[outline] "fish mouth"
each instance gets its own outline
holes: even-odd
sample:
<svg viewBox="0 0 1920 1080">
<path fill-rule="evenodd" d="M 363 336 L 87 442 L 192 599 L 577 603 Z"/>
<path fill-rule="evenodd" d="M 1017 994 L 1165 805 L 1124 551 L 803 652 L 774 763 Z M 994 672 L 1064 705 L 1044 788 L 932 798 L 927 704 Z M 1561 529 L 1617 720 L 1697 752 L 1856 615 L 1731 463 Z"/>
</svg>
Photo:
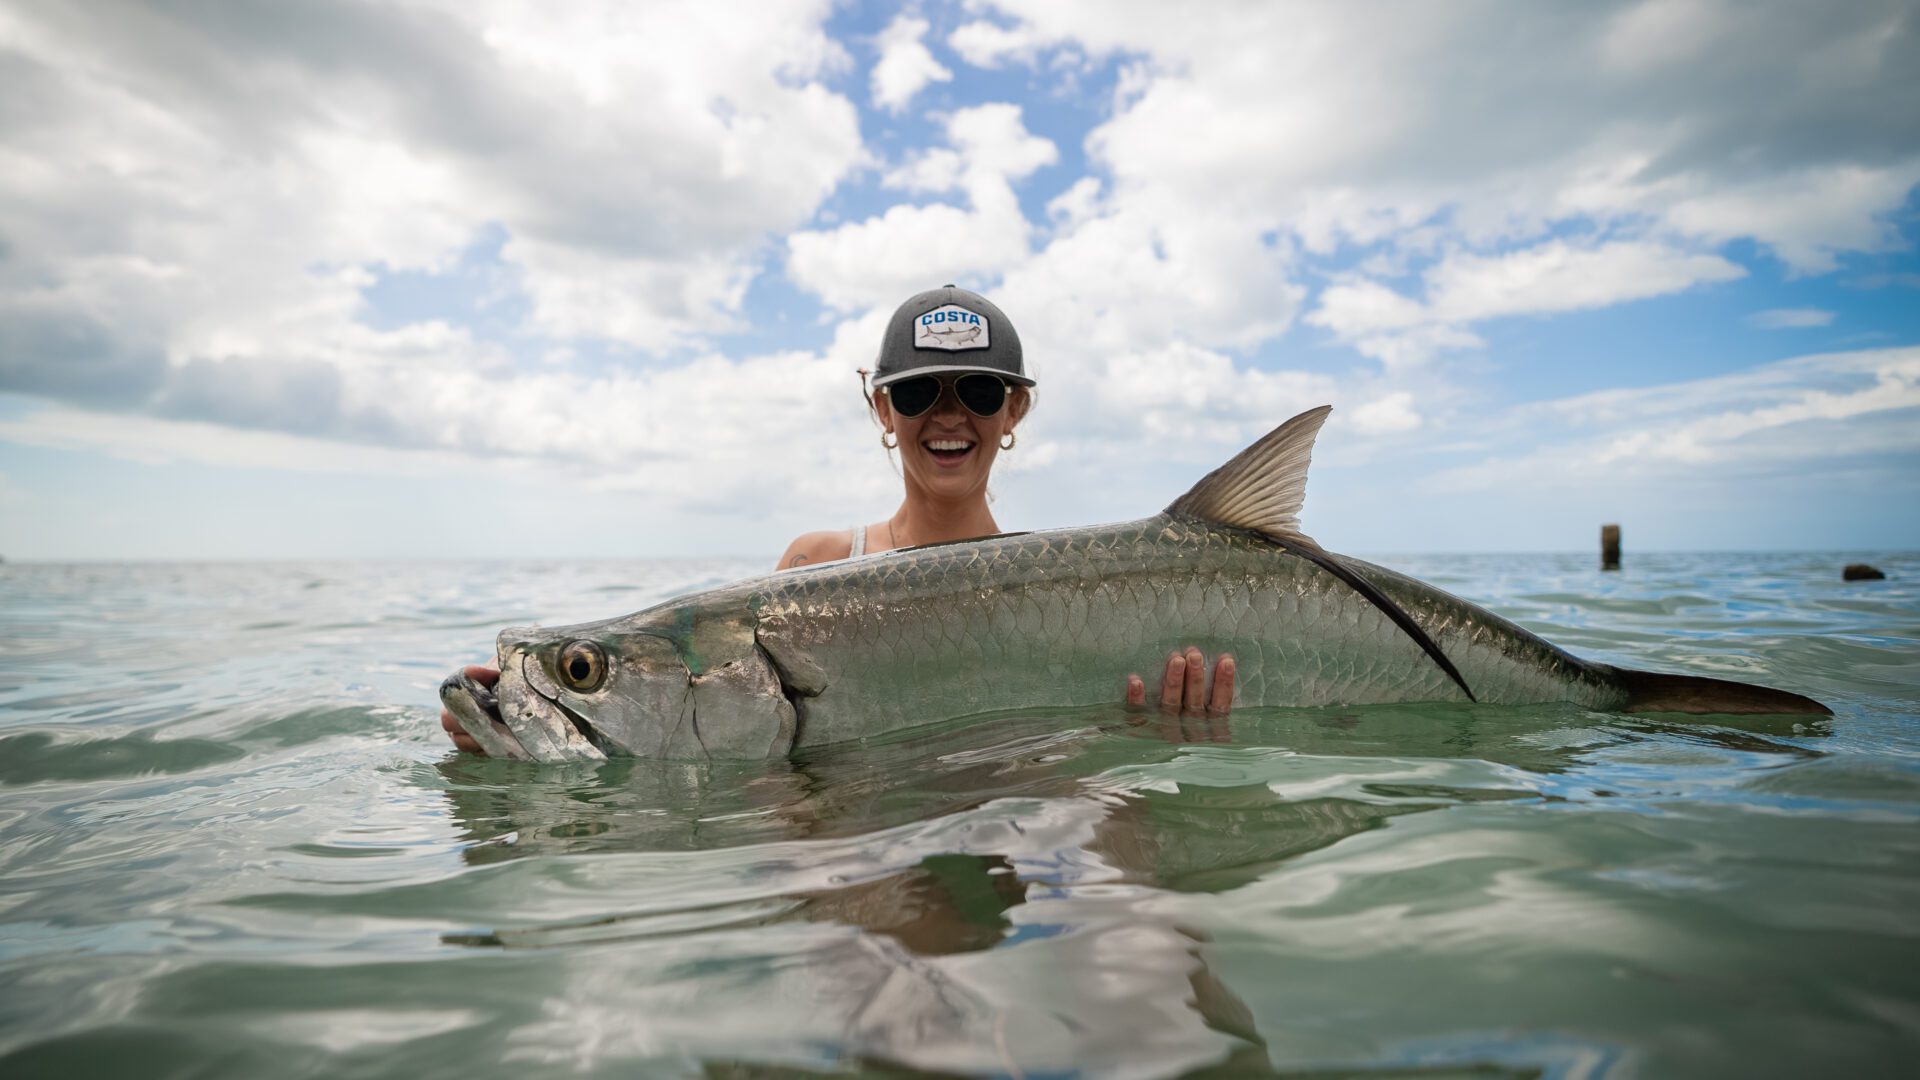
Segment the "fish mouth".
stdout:
<svg viewBox="0 0 1920 1080">
<path fill-rule="evenodd" d="M 503 719 L 495 689 L 473 679 L 462 670 L 445 679 L 439 689 L 439 698 L 460 724 L 463 730 L 478 743 L 488 756 L 519 760 L 529 760 L 533 757 Z"/>
</svg>

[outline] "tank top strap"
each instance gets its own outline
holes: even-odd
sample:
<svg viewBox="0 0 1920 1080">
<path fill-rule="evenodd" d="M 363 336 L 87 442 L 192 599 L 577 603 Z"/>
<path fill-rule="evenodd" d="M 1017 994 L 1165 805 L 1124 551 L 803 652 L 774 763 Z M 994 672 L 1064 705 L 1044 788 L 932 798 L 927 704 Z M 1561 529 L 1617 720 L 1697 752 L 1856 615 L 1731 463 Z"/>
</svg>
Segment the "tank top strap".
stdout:
<svg viewBox="0 0 1920 1080">
<path fill-rule="evenodd" d="M 848 558 L 864 555 L 866 526 L 857 524 L 852 531 L 852 542 Z"/>
</svg>

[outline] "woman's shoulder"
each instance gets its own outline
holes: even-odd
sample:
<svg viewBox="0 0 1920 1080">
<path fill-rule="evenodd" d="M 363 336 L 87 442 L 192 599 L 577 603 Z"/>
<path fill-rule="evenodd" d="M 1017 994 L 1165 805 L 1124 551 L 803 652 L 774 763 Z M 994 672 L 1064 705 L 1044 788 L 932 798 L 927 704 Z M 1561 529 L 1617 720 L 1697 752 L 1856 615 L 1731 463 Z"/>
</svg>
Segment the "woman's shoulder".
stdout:
<svg viewBox="0 0 1920 1080">
<path fill-rule="evenodd" d="M 853 534 L 851 530 L 809 532 L 795 539 L 781 556 L 775 568 L 781 570 L 847 558 L 851 553 Z"/>
</svg>

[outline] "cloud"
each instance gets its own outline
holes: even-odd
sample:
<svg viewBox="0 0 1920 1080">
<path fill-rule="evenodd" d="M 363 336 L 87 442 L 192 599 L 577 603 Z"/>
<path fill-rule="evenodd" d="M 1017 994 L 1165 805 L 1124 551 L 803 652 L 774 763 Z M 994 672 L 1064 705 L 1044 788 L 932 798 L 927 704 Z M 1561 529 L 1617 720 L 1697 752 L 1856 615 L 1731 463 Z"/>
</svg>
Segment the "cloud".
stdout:
<svg viewBox="0 0 1920 1080">
<path fill-rule="evenodd" d="M 952 72 L 939 63 L 922 40 L 931 26 L 926 20 L 903 14 L 896 16 L 876 40 L 880 55 L 871 72 L 871 94 L 875 104 L 893 113 L 900 113 L 921 90 L 931 83 L 952 81 Z"/>
<path fill-rule="evenodd" d="M 1185 478 L 1301 408 L 1333 401 L 1338 442 L 1322 461 L 1413 461 L 1464 436 L 1493 447 L 1486 469 L 1551 483 L 1613 453 L 1606 476 L 1654 465 L 1723 468 L 1840 446 L 1893 446 L 1909 382 L 1837 361 L 1767 371 L 1775 383 L 1711 384 L 1719 403 L 1675 389 L 1560 411 L 1514 410 L 1463 351 L 1485 347 L 1489 325 L 1724 287 L 1744 275 L 1899 272 L 1856 255 L 1894 250 L 1920 171 L 1920 111 L 1908 107 L 1920 22 L 1897 0 L 1817 8 L 1796 4 L 1225 6 L 1200 19 L 1173 5 L 971 0 L 944 45 L 991 77 L 947 71 L 928 38 L 933 19 L 890 13 L 865 72 L 827 32 L 830 0 L 569 4 L 549 9 L 485 0 L 183 8 L 110 2 L 8 7 L 0 27 L 0 388 L 58 404 L 11 422 L 11 436 L 165 457 L 172 439 L 210 461 L 287 460 L 329 443 L 370 470 L 410 453 L 454 469 L 534 470 L 594 490 L 645 490 L 674 508 L 761 505 L 845 515 L 896 494 L 851 386 L 894 302 L 946 280 L 988 291 L 1020 326 L 1044 405 L 1007 467 L 1032 471 L 1044 521 L 1110 487 L 1107 477 Z M 468 288 L 467 303 L 400 318 L 379 299 L 395 280 Z M 819 349 L 716 345 L 784 319 L 835 339 Z M 1103 87 L 1104 101 L 978 102 L 978 94 L 1064 93 L 1074 79 Z M 934 115 L 933 146 L 904 117 L 934 85 L 962 106 Z M 1815 308 L 1756 313 L 1754 326 L 1788 325 Z"/>
<path fill-rule="evenodd" d="M 1036 354 L 1075 363 L 1099 354 L 1160 348 L 1180 342 L 1208 348 L 1252 348 L 1279 335 L 1289 326 L 1305 292 L 1290 279 L 1290 251 L 1249 230 L 1234 216 L 1198 207 L 1181 214 L 1169 213 L 1153 201 L 1122 193 L 1099 201 L 1081 200 L 1045 249 L 1004 273 L 1002 306 L 1045 313 L 1044 323 L 1036 328 Z"/>
<path fill-rule="evenodd" d="M 970 65 L 991 69 L 1002 67 L 1009 62 L 1031 62 L 1038 51 L 1046 43 L 1041 34 L 1026 25 L 1011 29 L 983 20 L 976 20 L 958 26 L 948 37 L 948 45 Z"/>
<path fill-rule="evenodd" d="M 1618 241 L 1594 245 L 1555 240 L 1499 255 L 1455 254 L 1432 265 L 1422 275 L 1426 300 L 1419 302 L 1370 279 L 1358 278 L 1327 287 L 1307 320 L 1393 367 L 1423 361 L 1440 350 L 1480 345 L 1480 339 L 1463 328 L 1474 322 L 1517 315 L 1539 315 L 1596 308 L 1682 291 L 1692 286 L 1741 278 L 1746 271 L 1721 256 L 1689 252 L 1645 241 Z"/>
<path fill-rule="evenodd" d="M 167 362 L 163 351 L 124 343 L 99 321 L 69 309 L 36 309 L 35 305 L 15 303 L 0 306 L 0 389 L 108 406 L 127 405 L 145 400 L 165 377 Z"/>
<path fill-rule="evenodd" d="M 1780 308 L 1756 312 L 1746 318 L 1749 324 L 1761 329 L 1792 329 L 1824 327 L 1832 323 L 1837 314 L 1832 311 L 1815 308 Z"/>
<path fill-rule="evenodd" d="M 1411 431 L 1422 425 L 1422 418 L 1415 409 L 1410 392 L 1398 391 L 1360 405 L 1353 413 L 1353 427 L 1364 434 L 1379 434 Z"/>
<path fill-rule="evenodd" d="M 1685 252 L 1646 242 L 1614 242 L 1588 248 L 1557 241 L 1497 256 L 1462 256 L 1445 260 L 1426 274 L 1430 308 L 1444 321 L 1461 322 L 1504 316 L 1591 309 L 1680 291 L 1698 284 L 1741 278 L 1746 271 L 1720 256 Z"/>
<path fill-rule="evenodd" d="M 1649 200 L 1663 205 L 1664 223 L 1681 233 L 1721 243 L 1750 236 L 1765 242 L 1789 267 L 1800 273 L 1824 273 L 1837 268 L 1839 254 L 1850 251 L 1873 252 L 1891 250 L 1899 241 L 1891 217 L 1920 178 L 1920 167 L 1910 160 L 1886 167 L 1847 165 L 1808 168 L 1750 182 L 1719 183 L 1710 188 L 1699 182 L 1657 184 Z"/>
<path fill-rule="evenodd" d="M 1510 447 L 1476 464 L 1441 471 L 1434 480 L 1448 490 L 1502 486 L 1564 487 L 1570 484 L 1709 475 L 1759 464 L 1805 474 L 1823 459 L 1920 452 L 1920 347 L 1812 355 L 1764 365 L 1746 372 L 1638 389 L 1612 390 L 1523 406 L 1483 425 L 1482 434 Z"/>
<path fill-rule="evenodd" d="M 674 366 L 590 375 L 566 371 L 526 372 L 504 380 L 453 362 L 461 350 L 455 339 L 420 344 L 422 377 L 379 366 L 280 365 L 266 369 L 202 361 L 187 366 L 161 401 L 162 416 L 129 416 L 55 406 L 0 423 L 0 439 L 32 445 L 95 450 L 147 463 L 181 461 L 312 471 L 464 475 L 479 478 L 496 471 L 554 477 L 583 492 L 640 490 L 678 508 L 783 507 L 795 501 L 824 513 L 851 514 L 895 493 L 897 483 L 871 436 L 853 370 L 867 360 L 885 318 L 871 316 L 844 324 L 825 351 L 764 354 L 736 360 L 711 354 Z M 229 383 L 260 378 L 264 371 L 279 380 L 263 386 Z"/>
<path fill-rule="evenodd" d="M 301 2 L 206 11 L 114 3 L 11 9 L 0 19 L 0 65 L 10 88 L 0 112 L 0 389 L 107 412 L 88 420 L 65 408 L 44 413 L 66 440 L 166 457 L 171 439 L 253 465 L 269 435 L 355 446 L 376 457 L 392 450 L 529 462 L 587 460 L 602 483 L 617 483 L 644 462 L 697 446 L 727 457 L 709 396 L 747 370 L 757 386 L 793 388 L 823 360 L 719 360 L 699 354 L 702 335 L 732 328 L 771 238 L 802 222 L 864 157 L 854 105 L 827 85 L 848 63 L 820 26 L 829 4 L 778 2 L 739 4 L 575 4 L 542 13 L 511 4 L 330 5 Z M 374 330 L 363 293 L 383 273 L 449 273 L 479 235 L 500 234 L 498 280 L 520 310 L 497 341 L 441 322 Z M 521 352 L 589 342 L 697 356 L 655 371 L 595 373 L 582 364 L 522 372 Z M 680 498 L 706 499 L 714 485 L 685 484 Z"/>
<path fill-rule="evenodd" d="M 347 444 L 333 440 L 272 431 L 242 430 L 219 423 L 138 416 L 110 416 L 95 412 L 57 406 L 41 409 L 24 416 L 0 420 L 0 439 L 16 444 L 59 449 L 97 451 L 124 460 L 151 465 L 185 462 L 221 466 L 235 465 L 292 472 L 424 476 L 483 471 L 501 464 L 458 454 Z"/>
<path fill-rule="evenodd" d="M 1901 97 L 1902 57 L 1920 31 L 1896 3 L 1866 4 L 1832 20 L 1787 3 L 1734 10 L 1714 3 L 1577 9 L 1495 5 L 1465 12 L 1404 3 L 1383 19 L 1378 9 L 1245 7 L 1201 21 L 1162 6 L 982 0 L 983 18 L 957 28 L 948 44 L 975 66 L 1048 65 L 1057 53 L 1103 58 L 1119 67 L 1110 117 L 1087 136 L 1086 151 L 1103 176 L 1084 178 L 1049 204 L 1054 234 L 1032 257 L 1005 269 L 1002 301 L 1048 312 L 1047 356 L 1189 344 L 1250 351 L 1285 334 L 1308 291 L 1297 280 L 1307 258 L 1371 250 L 1365 271 L 1336 274 L 1307 319 L 1395 373 L 1422 367 L 1438 354 L 1482 346 L 1477 324 L 1499 318 L 1596 309 L 1735 280 L 1747 273 L 1716 246 L 1750 238 L 1803 273 L 1825 269 L 1839 251 L 1884 249 L 1891 241 L 1889 221 L 1920 177 L 1920 120 L 1881 103 Z M 1411 276 L 1414 293 L 1381 278 Z"/>
<path fill-rule="evenodd" d="M 921 153 L 888 174 L 887 183 L 910 190 L 965 194 L 965 209 L 947 203 L 895 204 L 882 214 L 826 230 L 800 231 L 788 236 L 788 277 L 841 311 L 893 304 L 918 291 L 949 281 L 980 281 L 1023 261 L 1030 252 L 1032 227 L 1021 212 L 1012 184 L 1057 159 L 1054 143 L 1027 132 L 1019 105 L 993 103 L 955 111 L 944 119 L 948 146 Z"/>
<path fill-rule="evenodd" d="M 1907 59 L 1920 50 L 1920 24 L 1898 0 L 1860 3 L 1836 12 L 1793 4 L 1486 5 L 1466 10 L 1413 3 L 1305 8 L 1257 5 L 1203 19 L 1163 6 L 1041 0 L 991 0 L 999 21 L 953 43 L 971 63 L 1040 62 L 1049 49 L 1072 49 L 1125 64 L 1112 118 L 1089 135 L 1088 149 L 1120 186 L 1161 188 L 1178 207 L 1229 207 L 1255 228 L 1297 228 L 1310 245 L 1394 243 L 1438 221 L 1471 246 L 1546 237 L 1560 221 L 1597 219 L 1698 245 L 1750 237 L 1802 271 L 1823 271 L 1838 251 L 1878 249 L 1890 241 L 1887 220 L 1920 178 L 1920 110 L 1911 109 Z"/>
<path fill-rule="evenodd" d="M 1175 456 L 1211 460 L 1223 445 L 1235 448 L 1291 415 L 1338 395 L 1336 379 L 1301 371 L 1267 371 L 1242 367 L 1222 353 L 1178 343 L 1157 348 L 1104 356 L 1056 380 L 1048 388 L 1089 404 L 1084 416 L 1059 422 L 1084 441 L 1132 442 L 1143 436 L 1180 447 Z M 1112 424 L 1114 417 L 1126 417 L 1124 424 Z"/>
<path fill-rule="evenodd" d="M 847 59 L 819 25 L 830 7 L 820 3 L 577 5 L 546 13 L 507 4 L 324 5 L 301 2 L 210 13 L 127 4 L 55 5 L 12 11 L 0 54 L 28 89 L 32 110 L 8 110 L 0 150 L 0 230 L 11 251 L 0 278 L 39 307 L 111 323 L 133 347 L 191 356 L 235 353 L 228 343 L 327 332 L 355 319 L 372 269 L 438 272 L 488 228 L 510 238 L 502 251 L 530 303 L 531 327 L 543 333 L 669 350 L 730 325 L 769 237 L 801 223 L 864 157 L 854 104 L 825 86 Z"/>
</svg>

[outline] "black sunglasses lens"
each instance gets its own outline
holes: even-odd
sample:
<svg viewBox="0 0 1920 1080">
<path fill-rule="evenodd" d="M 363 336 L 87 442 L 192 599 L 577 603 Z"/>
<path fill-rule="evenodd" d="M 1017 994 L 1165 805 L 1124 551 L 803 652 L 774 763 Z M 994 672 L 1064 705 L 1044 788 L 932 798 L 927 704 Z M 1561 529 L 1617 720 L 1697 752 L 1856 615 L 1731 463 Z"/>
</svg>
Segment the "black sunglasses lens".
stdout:
<svg viewBox="0 0 1920 1080">
<path fill-rule="evenodd" d="M 1005 403 L 1007 392 L 1006 384 L 995 376 L 980 374 L 969 374 L 958 379 L 955 384 L 956 395 L 963 406 L 975 415 L 986 417 L 997 414 Z"/>
<path fill-rule="evenodd" d="M 941 389 L 939 381 L 930 375 L 897 381 L 888 388 L 888 395 L 894 410 L 901 415 L 909 418 L 918 416 L 930 409 L 938 399 Z"/>
</svg>

